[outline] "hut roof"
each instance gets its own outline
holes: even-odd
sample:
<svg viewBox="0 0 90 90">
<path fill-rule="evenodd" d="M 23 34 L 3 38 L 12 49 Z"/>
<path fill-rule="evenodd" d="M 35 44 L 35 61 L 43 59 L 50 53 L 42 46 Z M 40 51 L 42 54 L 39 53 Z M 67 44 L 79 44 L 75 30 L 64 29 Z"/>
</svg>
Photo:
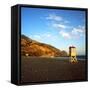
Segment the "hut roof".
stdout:
<svg viewBox="0 0 90 90">
<path fill-rule="evenodd" d="M 68 48 L 77 48 L 75 46 L 71 46 Z"/>
</svg>

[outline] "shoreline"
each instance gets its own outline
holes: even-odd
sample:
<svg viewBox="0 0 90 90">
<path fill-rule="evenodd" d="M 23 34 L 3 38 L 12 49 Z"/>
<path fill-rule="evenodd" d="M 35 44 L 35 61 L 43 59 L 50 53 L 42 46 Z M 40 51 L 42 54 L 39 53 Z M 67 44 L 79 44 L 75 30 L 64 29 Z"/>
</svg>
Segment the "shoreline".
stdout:
<svg viewBox="0 0 90 90">
<path fill-rule="evenodd" d="M 52 59 L 63 60 L 61 59 L 65 60 L 69 60 L 71 58 L 69 56 L 63 57 L 41 57 L 31 56 L 33 57 L 29 56 L 23 56 L 20 58 L 25 58 L 38 59 L 43 59 L 41 60 L 46 59 Z M 81 61 L 85 61 L 86 60 L 85 56 L 83 59 L 81 56 L 81 58 L 77 56 L 77 60 Z"/>
</svg>

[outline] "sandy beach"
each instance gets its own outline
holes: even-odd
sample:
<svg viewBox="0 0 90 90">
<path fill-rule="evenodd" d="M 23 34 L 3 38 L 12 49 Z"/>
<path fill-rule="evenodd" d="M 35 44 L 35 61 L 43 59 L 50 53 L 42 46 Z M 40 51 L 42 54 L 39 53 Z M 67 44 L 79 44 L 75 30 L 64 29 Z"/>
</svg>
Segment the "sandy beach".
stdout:
<svg viewBox="0 0 90 90">
<path fill-rule="evenodd" d="M 70 64 L 69 59 L 68 57 L 54 58 L 46 58 L 42 57 L 44 58 L 28 57 L 21 57 L 21 81 L 22 83 L 27 82 L 31 82 L 31 83 L 35 82 L 48 81 L 52 81 L 56 80 L 54 81 L 67 80 L 85 80 L 86 78 L 85 74 L 86 76 L 85 66 L 86 68 L 85 64 L 85 60 L 78 60 L 78 63 L 71 63 Z"/>
</svg>

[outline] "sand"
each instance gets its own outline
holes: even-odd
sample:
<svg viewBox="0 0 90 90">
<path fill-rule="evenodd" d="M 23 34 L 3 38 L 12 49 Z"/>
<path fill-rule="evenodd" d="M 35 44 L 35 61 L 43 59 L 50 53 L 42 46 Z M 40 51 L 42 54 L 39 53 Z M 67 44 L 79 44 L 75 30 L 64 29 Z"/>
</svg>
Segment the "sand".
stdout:
<svg viewBox="0 0 90 90">
<path fill-rule="evenodd" d="M 79 61 L 78 59 L 78 63 L 71 63 L 69 62 L 69 58 L 66 57 L 62 58 L 44 58 L 28 57 L 22 57 L 21 60 L 21 82 L 23 83 L 28 82 L 26 83 L 31 82 L 31 83 L 35 82 L 50 81 L 62 81 L 66 80 L 64 81 L 73 80 L 86 80 L 86 70 L 85 66 L 86 68 L 85 60 L 81 60 Z"/>
</svg>

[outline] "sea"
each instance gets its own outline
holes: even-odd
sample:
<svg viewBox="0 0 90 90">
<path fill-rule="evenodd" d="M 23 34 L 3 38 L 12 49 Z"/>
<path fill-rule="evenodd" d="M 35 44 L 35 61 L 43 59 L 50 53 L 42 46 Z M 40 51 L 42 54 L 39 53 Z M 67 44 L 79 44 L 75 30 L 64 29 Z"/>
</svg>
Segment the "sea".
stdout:
<svg viewBox="0 0 90 90">
<path fill-rule="evenodd" d="M 84 56 L 77 56 L 77 59 L 80 60 L 87 60 L 86 56 L 82 55 Z"/>
</svg>

